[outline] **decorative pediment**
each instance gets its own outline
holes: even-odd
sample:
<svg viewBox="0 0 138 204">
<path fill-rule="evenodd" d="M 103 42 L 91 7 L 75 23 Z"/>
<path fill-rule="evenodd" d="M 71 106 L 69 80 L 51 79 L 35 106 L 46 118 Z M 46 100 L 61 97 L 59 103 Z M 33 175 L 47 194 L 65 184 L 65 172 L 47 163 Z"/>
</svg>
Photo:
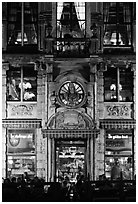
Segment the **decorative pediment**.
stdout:
<svg viewBox="0 0 138 204">
<path fill-rule="evenodd" d="M 68 110 L 64 112 L 59 112 L 50 119 L 47 125 L 49 129 L 92 129 L 94 128 L 94 124 L 92 120 L 93 119 L 91 119 L 85 114 L 83 114 L 77 111 L 73 110 Z"/>
</svg>

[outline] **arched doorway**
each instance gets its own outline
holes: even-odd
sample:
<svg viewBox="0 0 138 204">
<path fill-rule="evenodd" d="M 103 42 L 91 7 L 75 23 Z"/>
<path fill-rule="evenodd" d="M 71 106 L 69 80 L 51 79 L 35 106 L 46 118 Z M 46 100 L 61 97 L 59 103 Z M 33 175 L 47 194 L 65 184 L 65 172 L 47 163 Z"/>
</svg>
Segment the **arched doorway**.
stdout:
<svg viewBox="0 0 138 204">
<path fill-rule="evenodd" d="M 48 155 L 52 158 L 51 161 L 49 171 L 51 171 L 53 175 L 52 178 L 57 181 L 59 181 L 66 177 L 68 177 L 71 182 L 75 182 L 78 174 L 86 176 L 91 175 L 92 179 L 94 172 L 93 174 L 94 153 L 95 149 L 94 144 L 94 138 L 98 135 L 98 130 L 94 129 L 94 124 L 92 119 L 84 113 L 71 109 L 73 110 L 68 110 L 56 113 L 49 121 L 47 129 L 43 130 L 43 137 L 47 138 L 52 143 L 51 146 L 52 148 L 48 150 Z"/>
</svg>

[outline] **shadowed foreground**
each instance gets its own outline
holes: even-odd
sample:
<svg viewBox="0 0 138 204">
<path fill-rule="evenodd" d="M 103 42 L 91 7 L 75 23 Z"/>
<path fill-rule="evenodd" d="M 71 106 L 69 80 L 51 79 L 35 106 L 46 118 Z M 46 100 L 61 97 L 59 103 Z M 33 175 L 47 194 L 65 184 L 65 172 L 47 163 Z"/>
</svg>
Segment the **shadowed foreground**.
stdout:
<svg viewBox="0 0 138 204">
<path fill-rule="evenodd" d="M 69 182 L 65 180 L 61 183 L 55 182 L 46 182 L 42 179 L 35 177 L 34 179 L 27 181 L 19 179 L 14 178 L 10 179 L 4 179 L 2 186 L 2 201 L 5 202 L 73 202 L 111 202 L 121 202 L 119 201 L 128 202 L 136 202 L 136 181 L 121 180 L 115 181 L 108 180 L 102 181 L 88 181 L 80 180 L 75 184 Z"/>
</svg>

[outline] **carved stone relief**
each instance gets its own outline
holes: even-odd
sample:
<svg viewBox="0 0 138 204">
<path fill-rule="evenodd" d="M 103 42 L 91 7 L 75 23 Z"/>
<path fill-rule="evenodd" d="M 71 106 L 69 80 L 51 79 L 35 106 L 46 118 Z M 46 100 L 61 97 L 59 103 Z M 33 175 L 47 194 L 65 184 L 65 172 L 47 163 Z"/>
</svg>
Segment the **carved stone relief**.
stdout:
<svg viewBox="0 0 138 204">
<path fill-rule="evenodd" d="M 19 117 L 19 118 L 23 117 L 24 118 L 28 117 L 26 118 L 30 118 L 34 117 L 35 118 L 37 114 L 36 105 L 37 104 L 16 104 L 12 105 L 14 104 L 9 104 L 8 107 L 8 117 L 11 118 Z"/>
<path fill-rule="evenodd" d="M 105 112 L 104 117 L 107 118 L 113 118 L 111 119 L 116 118 L 120 118 L 118 117 L 129 119 L 127 118 L 131 118 L 131 108 L 130 104 L 122 104 L 114 105 L 116 104 L 110 105 L 109 104 L 105 106 Z"/>
<path fill-rule="evenodd" d="M 89 121 L 89 119 L 87 117 L 80 113 L 74 110 L 67 110 L 69 111 L 61 112 L 57 113 L 57 115 L 52 117 L 52 119 L 50 120 L 48 125 L 50 129 L 86 129 L 84 128 L 88 129 L 93 127 L 93 125 L 92 121 Z"/>
</svg>

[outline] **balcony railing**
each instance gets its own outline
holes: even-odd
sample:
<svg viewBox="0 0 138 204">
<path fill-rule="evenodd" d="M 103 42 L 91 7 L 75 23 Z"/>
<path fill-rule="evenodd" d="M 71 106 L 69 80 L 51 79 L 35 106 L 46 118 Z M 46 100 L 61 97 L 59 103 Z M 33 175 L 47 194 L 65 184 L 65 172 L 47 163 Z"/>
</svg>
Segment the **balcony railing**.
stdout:
<svg viewBox="0 0 138 204">
<path fill-rule="evenodd" d="M 44 50 L 46 54 L 51 54 L 57 57 L 89 57 L 90 54 L 95 54 L 97 51 L 97 39 L 91 39 L 77 38 L 65 39 L 58 38 L 60 39 L 47 38 L 45 41 L 45 48 Z"/>
</svg>

